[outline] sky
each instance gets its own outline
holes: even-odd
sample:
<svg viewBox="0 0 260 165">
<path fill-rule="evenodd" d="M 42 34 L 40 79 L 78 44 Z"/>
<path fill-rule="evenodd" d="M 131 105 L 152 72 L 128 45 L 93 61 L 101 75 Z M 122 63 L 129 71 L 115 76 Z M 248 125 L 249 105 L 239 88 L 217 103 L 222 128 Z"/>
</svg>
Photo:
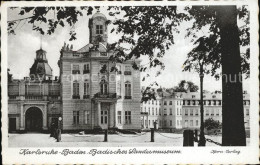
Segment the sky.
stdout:
<svg viewBox="0 0 260 165">
<path fill-rule="evenodd" d="M 175 44 L 171 46 L 169 50 L 166 51 L 162 61 L 165 65 L 165 70 L 163 70 L 161 75 L 156 78 L 154 74 L 155 72 L 153 69 L 149 70 L 145 73 L 141 73 L 141 77 L 149 73 L 151 76 L 140 82 L 142 86 L 146 86 L 155 81 L 157 81 L 159 86 L 168 88 L 176 86 L 181 80 L 186 80 L 194 82 L 195 84 L 199 86 L 199 75 L 194 72 L 182 72 L 182 67 L 188 53 L 194 46 L 190 39 L 185 38 L 186 29 L 191 26 L 191 23 L 182 23 L 179 27 L 180 33 L 174 35 Z M 16 35 L 8 35 L 8 68 L 15 79 L 23 79 L 23 77 L 29 76 L 29 70 L 33 63 L 36 56 L 36 51 L 40 49 L 41 43 L 40 34 L 37 32 L 32 30 L 32 25 L 21 21 L 16 28 Z M 66 26 L 63 28 L 58 28 L 54 34 L 42 36 L 42 47 L 47 53 L 48 62 L 53 70 L 53 76 L 59 76 L 59 68 L 57 63 L 59 59 L 61 49 L 64 43 L 73 44 L 73 50 L 77 50 L 89 43 L 89 36 L 88 21 L 91 16 L 84 15 L 83 17 L 80 17 L 74 28 L 77 34 L 77 40 L 69 41 L 70 36 L 69 35 L 70 27 Z M 204 79 L 204 89 L 210 91 L 221 90 L 221 80 L 216 81 L 212 76 L 206 75 Z M 17 9 L 14 10 L 8 9 L 8 20 L 15 20 L 23 17 L 19 15 Z M 117 41 L 120 36 L 114 33 L 108 33 L 108 41 L 110 43 Z M 244 90 L 249 90 L 249 79 L 243 81 L 243 86 Z M 100 8 L 100 12 L 106 15 L 108 19 L 114 19 L 108 15 L 108 11 L 104 8 Z M 148 62 L 146 58 L 142 58 L 142 64 L 146 64 Z M 206 30 L 200 33 L 202 35 L 206 35 Z M 112 24 L 108 28 L 108 32 L 112 29 Z M 47 17 L 52 17 L 52 13 Z M 93 14 L 96 13 L 94 9 Z"/>
</svg>

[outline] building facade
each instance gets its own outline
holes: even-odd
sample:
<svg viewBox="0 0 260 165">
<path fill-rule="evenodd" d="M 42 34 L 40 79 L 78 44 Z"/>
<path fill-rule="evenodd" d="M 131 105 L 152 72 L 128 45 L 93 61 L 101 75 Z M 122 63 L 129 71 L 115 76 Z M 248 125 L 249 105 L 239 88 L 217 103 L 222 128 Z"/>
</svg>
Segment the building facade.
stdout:
<svg viewBox="0 0 260 165">
<path fill-rule="evenodd" d="M 8 105 L 9 127 L 9 131 L 24 130 L 28 131 L 39 130 L 48 130 L 52 121 L 56 122 L 60 116 L 63 131 L 66 130 L 109 129 L 109 128 L 130 129 L 141 129 L 140 112 L 141 89 L 140 88 L 140 72 L 132 69 L 133 60 L 129 60 L 123 63 L 115 63 L 108 59 L 115 52 L 109 48 L 107 28 L 107 18 L 102 13 L 98 12 L 89 19 L 89 44 L 76 51 L 74 51 L 72 46 L 64 44 L 60 52 L 60 58 L 58 62 L 60 70 L 60 76 L 56 80 L 52 80 L 52 71 L 46 58 L 46 52 L 41 49 L 36 52 L 36 60 L 30 71 L 30 77 L 23 80 L 11 80 L 8 84 Z M 140 64 L 140 60 L 135 60 L 135 63 Z M 117 71 L 112 71 L 112 68 L 117 68 Z"/>
<path fill-rule="evenodd" d="M 152 100 L 142 103 L 141 108 L 141 112 L 142 116 L 141 121 L 143 129 L 150 128 L 154 128 L 154 121 L 156 121 L 158 125 L 157 129 L 158 128 L 167 129 L 199 129 L 201 121 L 200 118 L 200 93 L 196 92 L 189 92 L 185 93 L 181 92 L 177 92 L 173 94 L 171 94 L 165 91 L 159 91 L 156 100 Z M 204 111 L 204 120 L 211 118 L 216 121 L 222 122 L 222 93 L 204 93 L 203 97 Z M 244 101 L 244 118 L 245 128 L 248 129 L 250 128 L 250 95 L 245 91 L 243 95 Z M 158 113 L 151 113 L 153 109 L 158 110 Z"/>
</svg>

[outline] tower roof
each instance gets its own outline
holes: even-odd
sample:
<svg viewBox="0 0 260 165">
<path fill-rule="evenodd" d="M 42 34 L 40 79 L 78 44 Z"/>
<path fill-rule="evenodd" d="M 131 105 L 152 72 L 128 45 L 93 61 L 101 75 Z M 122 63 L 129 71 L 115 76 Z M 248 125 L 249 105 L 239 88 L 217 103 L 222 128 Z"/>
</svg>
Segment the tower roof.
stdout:
<svg viewBox="0 0 260 165">
<path fill-rule="evenodd" d="M 92 20 L 93 19 L 97 17 L 104 17 L 102 18 L 107 19 L 106 16 L 98 11 L 99 12 L 97 12 L 92 16 Z"/>
<path fill-rule="evenodd" d="M 36 58 L 34 62 L 34 63 L 30 69 L 30 75 L 34 75 L 35 76 L 39 75 L 52 76 L 52 70 L 48 63 L 46 56 L 46 51 L 42 49 L 40 49 L 36 51 Z"/>
</svg>

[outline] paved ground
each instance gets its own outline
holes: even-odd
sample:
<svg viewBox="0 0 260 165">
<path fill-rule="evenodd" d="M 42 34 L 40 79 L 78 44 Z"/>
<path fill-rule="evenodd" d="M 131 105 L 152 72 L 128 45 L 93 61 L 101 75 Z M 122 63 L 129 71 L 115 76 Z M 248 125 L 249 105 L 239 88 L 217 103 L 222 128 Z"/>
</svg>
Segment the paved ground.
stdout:
<svg viewBox="0 0 260 165">
<path fill-rule="evenodd" d="M 108 142 L 104 142 L 104 135 L 95 135 L 91 134 L 87 135 L 69 134 L 62 134 L 61 138 L 61 142 L 56 142 L 56 139 L 49 136 L 49 134 L 32 133 L 22 134 L 9 134 L 9 147 L 116 147 L 127 146 L 132 147 L 145 146 L 149 147 L 158 146 L 183 146 L 183 139 L 182 134 L 165 133 L 155 133 L 155 143 L 150 142 L 150 132 L 147 133 L 143 133 L 135 135 L 126 134 L 122 134 L 116 135 L 117 134 L 108 135 Z M 206 137 L 218 142 L 221 142 L 221 136 L 206 136 Z M 214 144 L 207 142 L 205 146 L 218 146 Z M 247 139 L 247 144 L 249 144 L 249 139 Z"/>
</svg>

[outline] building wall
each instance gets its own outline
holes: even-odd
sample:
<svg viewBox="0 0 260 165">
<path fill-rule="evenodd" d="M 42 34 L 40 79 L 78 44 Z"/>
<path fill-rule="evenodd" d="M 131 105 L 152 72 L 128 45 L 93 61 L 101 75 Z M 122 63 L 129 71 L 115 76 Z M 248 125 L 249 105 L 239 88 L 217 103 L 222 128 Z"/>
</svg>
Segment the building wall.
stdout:
<svg viewBox="0 0 260 165">
<path fill-rule="evenodd" d="M 173 96 L 168 95 L 163 97 L 157 97 L 157 102 L 161 104 L 160 106 L 161 110 L 161 114 L 155 115 L 150 114 L 148 110 L 159 106 L 151 103 L 156 101 L 154 100 L 153 102 L 152 100 L 142 103 L 141 110 L 142 113 L 147 112 L 147 115 L 141 115 L 144 119 L 143 124 L 145 128 L 154 128 L 153 124 L 146 126 L 145 124 L 145 120 L 149 121 L 157 120 L 158 122 L 159 128 L 165 129 L 166 128 L 182 129 L 183 128 L 195 129 L 199 129 L 201 124 L 200 109 L 200 105 L 199 103 L 200 97 L 199 93 L 195 92 L 190 92 L 186 93 L 180 93 Z M 204 120 L 211 118 L 216 121 L 222 122 L 222 101 L 221 94 L 208 93 L 204 95 Z M 248 129 L 250 128 L 249 122 L 250 124 L 250 107 L 249 94 L 244 93 L 244 116 L 245 128 Z M 172 109 L 172 114 L 170 113 L 170 109 Z M 169 124 L 172 120 L 172 125 Z M 169 105 L 171 101 L 172 105 Z M 166 106 L 165 104 L 166 101 Z M 165 124 L 166 121 L 166 126 Z"/>
<path fill-rule="evenodd" d="M 47 130 L 49 128 L 51 119 L 53 117 L 60 117 L 61 115 L 60 89 L 60 85 L 56 80 L 50 81 L 42 81 L 25 79 L 23 80 L 14 80 L 8 83 L 8 114 L 9 122 L 11 118 L 15 118 L 16 124 L 15 131 L 25 131 L 26 121 L 26 113 L 29 108 L 34 107 L 41 111 L 43 120 L 43 130 Z M 54 104 L 55 106 L 55 110 L 53 110 Z"/>
</svg>

